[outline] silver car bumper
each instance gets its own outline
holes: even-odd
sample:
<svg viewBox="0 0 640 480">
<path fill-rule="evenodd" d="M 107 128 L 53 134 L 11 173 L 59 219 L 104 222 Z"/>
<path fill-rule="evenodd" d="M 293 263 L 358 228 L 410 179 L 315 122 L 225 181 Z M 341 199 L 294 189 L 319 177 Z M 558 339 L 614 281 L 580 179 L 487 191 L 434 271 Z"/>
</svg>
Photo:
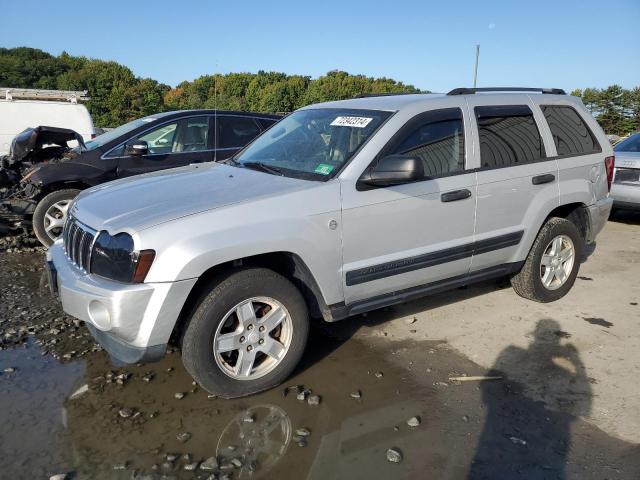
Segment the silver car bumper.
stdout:
<svg viewBox="0 0 640 480">
<path fill-rule="evenodd" d="M 614 206 L 624 208 L 640 209 L 640 185 L 634 185 L 619 183 L 613 183 L 610 195 L 614 201 Z"/>
<path fill-rule="evenodd" d="M 610 215 L 613 203 L 611 196 L 599 200 L 595 203 L 587 208 L 590 220 L 590 227 L 589 236 L 587 239 L 587 243 L 592 243 L 601 230 L 603 229 Z"/>
<path fill-rule="evenodd" d="M 98 342 L 115 358 L 126 363 L 133 363 L 156 360 L 162 357 L 177 319 L 187 297 L 197 279 L 193 279 L 174 282 L 139 284 L 125 284 L 82 272 L 68 260 L 63 250 L 61 241 L 57 241 L 47 252 L 47 262 L 50 273 L 50 282 L 57 291 L 63 310 L 68 314 L 86 322 L 89 329 Z"/>
</svg>

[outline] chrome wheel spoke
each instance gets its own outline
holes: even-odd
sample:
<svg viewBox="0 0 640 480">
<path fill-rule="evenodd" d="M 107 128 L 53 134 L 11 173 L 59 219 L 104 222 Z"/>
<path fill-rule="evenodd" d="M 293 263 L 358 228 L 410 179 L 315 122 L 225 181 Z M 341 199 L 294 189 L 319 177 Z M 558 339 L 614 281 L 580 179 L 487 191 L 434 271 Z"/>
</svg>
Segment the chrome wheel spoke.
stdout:
<svg viewBox="0 0 640 480">
<path fill-rule="evenodd" d="M 558 268 L 555 273 L 555 276 L 561 284 L 565 282 L 568 276 L 564 269 L 565 268 L 560 267 L 562 268 Z"/>
<path fill-rule="evenodd" d="M 216 350 L 221 353 L 237 350 L 241 348 L 240 337 L 241 336 L 239 332 L 233 332 L 220 335 L 216 338 Z"/>
<path fill-rule="evenodd" d="M 559 257 L 562 262 L 565 263 L 573 258 L 574 253 L 572 248 L 566 248 L 560 252 Z"/>
<path fill-rule="evenodd" d="M 238 356 L 234 370 L 236 375 L 246 377 L 250 376 L 255 362 L 256 351 L 254 350 L 248 351 L 241 349 Z"/>
<path fill-rule="evenodd" d="M 269 338 L 265 343 L 264 348 L 262 348 L 263 353 L 275 359 L 280 359 L 285 349 L 284 345 L 272 338 Z"/>
<path fill-rule="evenodd" d="M 562 247 L 562 239 L 561 237 L 557 237 L 553 240 L 552 245 L 551 254 L 555 256 L 559 253 Z"/>
<path fill-rule="evenodd" d="M 548 254 L 544 254 L 546 255 L 543 255 L 541 261 L 541 265 L 547 267 L 551 267 L 553 258 L 553 256 Z"/>
<path fill-rule="evenodd" d="M 64 225 L 64 218 L 58 218 L 54 217 L 48 213 L 49 212 L 45 213 L 45 231 L 48 232 L 56 228 L 62 228 Z"/>
<path fill-rule="evenodd" d="M 236 309 L 236 314 L 240 323 L 246 328 L 247 325 L 253 324 L 257 322 L 255 311 L 254 307 L 253 302 L 249 301 L 239 305 Z"/>
<path fill-rule="evenodd" d="M 553 269 L 549 267 L 550 268 L 546 268 L 545 272 L 542 277 L 542 282 L 544 286 L 549 287 L 555 276 Z"/>
<path fill-rule="evenodd" d="M 286 313 L 282 308 L 276 307 L 266 314 L 260 321 L 261 325 L 264 326 L 267 333 L 273 330 L 282 323 L 282 321 L 287 317 Z"/>
</svg>

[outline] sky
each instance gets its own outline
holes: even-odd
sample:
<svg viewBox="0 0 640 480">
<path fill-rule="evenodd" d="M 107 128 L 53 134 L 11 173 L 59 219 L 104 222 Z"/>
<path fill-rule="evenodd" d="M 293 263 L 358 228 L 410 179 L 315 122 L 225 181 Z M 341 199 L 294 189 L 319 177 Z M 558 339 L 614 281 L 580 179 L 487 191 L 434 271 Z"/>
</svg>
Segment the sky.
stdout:
<svg viewBox="0 0 640 480">
<path fill-rule="evenodd" d="M 242 1 L 110 0 L 102 2 L 68 0 L 47 1 L 1 0 L 0 47 L 29 46 L 57 55 L 66 50 L 69 54 L 116 61 L 130 67 L 137 76 L 150 77 L 172 86 L 205 74 L 235 72 L 279 71 L 316 77 L 336 69 L 369 76 L 384 76 L 434 92 L 444 92 L 453 88 L 472 85 L 476 44 L 480 44 L 478 86 L 526 86 L 567 88 L 604 87 L 615 83 L 627 88 L 640 86 L 640 0 L 522 1 L 472 0 L 380 2 L 373 0 L 308 1 L 300 0 Z"/>
</svg>

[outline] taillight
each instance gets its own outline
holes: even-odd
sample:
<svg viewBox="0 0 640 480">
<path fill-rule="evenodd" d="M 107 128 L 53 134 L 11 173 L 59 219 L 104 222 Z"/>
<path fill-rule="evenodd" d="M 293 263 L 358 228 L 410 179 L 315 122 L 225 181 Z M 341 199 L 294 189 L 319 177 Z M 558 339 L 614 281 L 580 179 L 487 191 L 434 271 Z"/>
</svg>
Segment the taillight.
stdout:
<svg viewBox="0 0 640 480">
<path fill-rule="evenodd" d="M 97 135 L 94 133 L 92 133 L 90 137 L 92 140 L 96 138 Z"/>
<path fill-rule="evenodd" d="M 604 163 L 605 161 L 605 166 L 607 177 L 608 191 L 609 189 L 610 192 L 614 174 L 615 160 L 615 156 L 610 156 L 605 158 Z"/>
</svg>

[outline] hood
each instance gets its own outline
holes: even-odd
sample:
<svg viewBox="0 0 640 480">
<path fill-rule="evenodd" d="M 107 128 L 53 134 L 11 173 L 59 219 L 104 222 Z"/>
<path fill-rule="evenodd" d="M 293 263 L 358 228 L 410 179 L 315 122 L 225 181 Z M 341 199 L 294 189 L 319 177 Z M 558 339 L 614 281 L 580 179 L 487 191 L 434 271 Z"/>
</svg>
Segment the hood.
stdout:
<svg viewBox="0 0 640 480">
<path fill-rule="evenodd" d="M 278 176 L 243 168 L 239 168 L 213 163 L 207 163 L 156 172 L 114 181 L 91 188 L 79 195 L 73 205 L 71 214 L 92 228 L 100 230 L 107 230 L 112 234 L 122 231 L 134 232 L 178 218 L 238 203 L 310 187 L 314 182 Z"/>
</svg>

